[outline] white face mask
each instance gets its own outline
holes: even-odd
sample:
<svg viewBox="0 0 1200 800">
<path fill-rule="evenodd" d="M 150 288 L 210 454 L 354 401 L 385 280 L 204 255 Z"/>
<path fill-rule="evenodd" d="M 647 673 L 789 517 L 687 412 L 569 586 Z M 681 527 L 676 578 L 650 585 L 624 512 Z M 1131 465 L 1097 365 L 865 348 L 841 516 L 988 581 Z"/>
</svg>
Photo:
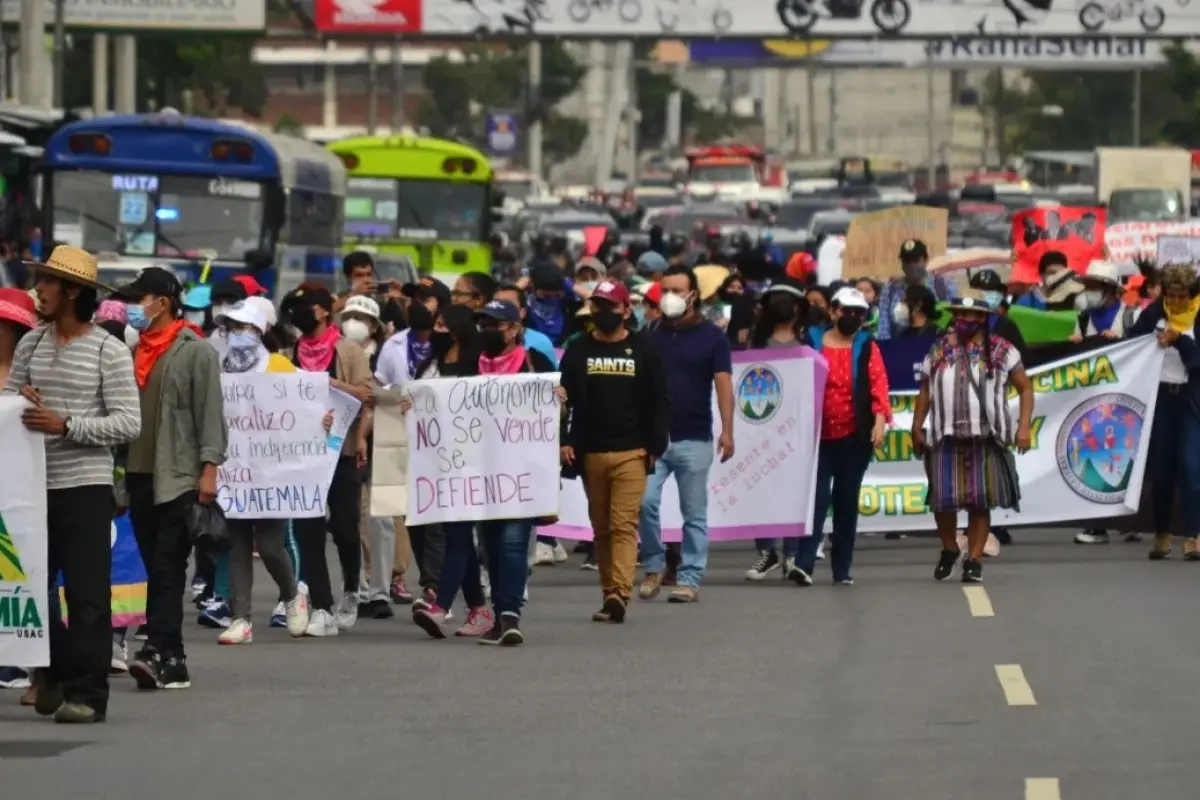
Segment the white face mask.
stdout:
<svg viewBox="0 0 1200 800">
<path fill-rule="evenodd" d="M 593 292 L 598 284 L 598 281 L 587 281 L 579 284 L 580 288 L 589 292 Z"/>
<path fill-rule="evenodd" d="M 687 298 L 671 293 L 663 293 L 661 303 L 661 309 L 664 316 L 670 319 L 676 319 L 682 316 L 686 313 L 688 306 Z"/>
<path fill-rule="evenodd" d="M 1106 293 L 1102 290 L 1088 289 L 1080 296 L 1085 299 L 1085 307 L 1091 309 L 1096 309 L 1104 307 L 1107 303 Z"/>
<path fill-rule="evenodd" d="M 366 341 L 370 336 L 371 330 L 367 323 L 357 319 L 347 319 L 342 324 L 342 332 L 350 341 L 360 344 Z"/>
<path fill-rule="evenodd" d="M 188 310 L 184 312 L 184 320 L 197 326 L 203 326 L 205 321 L 205 311 Z"/>
<path fill-rule="evenodd" d="M 893 321 L 897 326 L 904 327 L 908 326 L 911 318 L 909 308 L 905 303 L 901 302 L 896 304 L 893 308 L 893 314 L 892 312 Z"/>
</svg>

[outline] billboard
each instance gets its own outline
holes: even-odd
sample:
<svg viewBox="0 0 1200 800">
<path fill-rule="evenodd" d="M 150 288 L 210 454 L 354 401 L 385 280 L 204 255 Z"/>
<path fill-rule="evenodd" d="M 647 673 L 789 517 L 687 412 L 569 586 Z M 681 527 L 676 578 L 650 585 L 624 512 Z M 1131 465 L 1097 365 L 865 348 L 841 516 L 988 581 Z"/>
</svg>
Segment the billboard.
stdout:
<svg viewBox="0 0 1200 800">
<path fill-rule="evenodd" d="M 516 152 L 519 144 L 517 117 L 514 113 L 508 112 L 492 111 L 487 114 L 485 120 L 485 135 L 487 151 L 498 156 L 511 156 Z"/>
<path fill-rule="evenodd" d="M 1139 38 L 1105 37 L 1067 39 L 1056 37 L 1003 37 L 984 39 L 945 37 L 926 41 L 882 41 L 712 40 L 691 42 L 688 47 L 690 61 L 697 64 L 727 67 L 780 67 L 800 66 L 809 61 L 818 65 L 891 66 L 911 66 L 924 64 L 931 60 L 935 65 L 949 68 L 1008 67 L 1023 69 L 1094 69 L 1123 70 L 1155 67 L 1165 62 L 1163 51 L 1169 42 Z"/>
<path fill-rule="evenodd" d="M 974 36 L 1127 36 L 1169 38 L 1200 35 L 1200 14 L 1182 7 L 1188 0 L 1165 5 L 1159 0 L 927 0 L 316 0 L 318 28 L 322 33 L 419 33 L 425 36 L 537 36 L 587 39 L 608 38 L 733 38 L 766 39 L 809 36 L 870 38 L 897 35 L 915 38 Z"/>
<path fill-rule="evenodd" d="M 125 30 L 262 31 L 266 29 L 266 0 L 129 0 L 122 2 L 107 0 L 64 0 L 65 27 L 121 31 Z M 0 4 L 0 19 L 6 24 L 19 25 L 21 0 L 3 0 Z M 45 0 L 45 21 L 49 24 L 54 18 L 55 0 Z"/>
</svg>

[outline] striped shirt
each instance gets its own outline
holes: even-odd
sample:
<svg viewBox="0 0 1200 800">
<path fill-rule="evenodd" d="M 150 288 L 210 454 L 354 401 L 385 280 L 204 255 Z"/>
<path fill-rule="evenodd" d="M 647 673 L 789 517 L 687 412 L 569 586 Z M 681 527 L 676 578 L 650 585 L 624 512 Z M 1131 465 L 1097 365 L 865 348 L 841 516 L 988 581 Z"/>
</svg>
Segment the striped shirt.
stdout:
<svg viewBox="0 0 1200 800">
<path fill-rule="evenodd" d="M 130 442 L 139 436 L 141 424 L 139 398 L 129 347 L 94 324 L 87 333 L 60 345 L 53 324 L 26 333 L 17 346 L 11 371 L 3 388 L 4 393 L 18 393 L 26 384 L 38 389 L 47 408 L 70 420 L 68 436 L 46 435 L 47 488 L 52 490 L 92 485 L 111 485 L 113 480 L 113 458 L 110 448 Z"/>
<path fill-rule="evenodd" d="M 990 335 L 990 357 L 985 370 L 983 346 L 974 344 L 965 349 L 952 344 L 949 336 L 943 336 L 934 343 L 920 367 L 921 378 L 929 383 L 930 403 L 931 440 L 934 444 L 945 437 L 964 438 L 993 438 L 1006 445 L 1012 444 L 1015 433 L 1009 412 L 1006 394 L 1009 386 L 1009 373 L 1021 367 L 1020 353 L 1005 338 Z"/>
</svg>

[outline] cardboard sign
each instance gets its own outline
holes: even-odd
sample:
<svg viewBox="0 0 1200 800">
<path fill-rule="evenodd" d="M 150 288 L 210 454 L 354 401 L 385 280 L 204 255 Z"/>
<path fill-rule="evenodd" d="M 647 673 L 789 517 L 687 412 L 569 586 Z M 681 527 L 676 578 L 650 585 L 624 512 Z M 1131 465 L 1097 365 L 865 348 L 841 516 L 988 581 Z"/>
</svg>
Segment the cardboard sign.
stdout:
<svg viewBox="0 0 1200 800">
<path fill-rule="evenodd" d="M 222 374 L 224 412 L 229 432 L 227 460 L 218 470 L 217 501 L 228 519 L 290 519 L 323 517 L 332 474 L 328 459 L 336 458 L 337 450 L 330 448 L 329 437 L 323 427 L 323 418 L 329 406 L 329 377 L 327 373 L 294 372 Z"/>
<path fill-rule="evenodd" d="M 1009 283 L 1037 285 L 1041 282 L 1038 266 L 1043 256 L 1049 252 L 1060 252 L 1066 256 L 1070 268 L 1080 274 L 1085 273 L 1090 262 L 1104 258 L 1106 210 L 1102 208 L 1064 206 L 1056 208 L 1039 208 L 1023 210 L 1012 216 L 1012 236 L 1015 258 Z"/>
<path fill-rule="evenodd" d="M 842 276 L 848 278 L 870 277 L 878 279 L 886 279 L 901 275 L 899 256 L 901 246 L 908 239 L 918 239 L 924 242 L 931 258 L 944 254 L 947 249 L 948 210 L 944 209 L 919 206 L 902 206 L 855 216 L 850 224 L 842 257 Z"/>
<path fill-rule="evenodd" d="M 414 381 L 405 386 L 413 405 L 405 415 L 408 446 L 408 480 L 407 521 L 409 525 L 506 519 L 528 519 L 556 515 L 559 507 L 559 439 L 560 405 L 555 394 L 560 374 L 514 374 Z"/>
<path fill-rule="evenodd" d="M 1200 236 L 1163 235 L 1158 237 L 1155 263 L 1159 268 L 1175 264 L 1191 265 L 1200 264 Z"/>
</svg>

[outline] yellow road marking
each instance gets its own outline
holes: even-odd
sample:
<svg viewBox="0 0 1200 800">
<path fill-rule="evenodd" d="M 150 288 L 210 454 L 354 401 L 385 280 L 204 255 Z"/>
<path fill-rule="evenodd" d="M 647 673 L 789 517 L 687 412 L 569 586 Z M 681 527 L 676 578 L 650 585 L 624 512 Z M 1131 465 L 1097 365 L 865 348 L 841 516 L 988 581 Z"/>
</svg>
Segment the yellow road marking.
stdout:
<svg viewBox="0 0 1200 800">
<path fill-rule="evenodd" d="M 1030 778 L 1026 780 L 1025 795 L 1025 800 L 1061 800 L 1059 780 L 1055 778 Z"/>
<path fill-rule="evenodd" d="M 991 602 L 985 588 L 981 586 L 969 586 L 963 587 L 963 591 L 966 596 L 970 611 L 973 617 L 994 617 L 995 613 Z"/>
<path fill-rule="evenodd" d="M 1033 692 L 1024 675 L 1022 668 L 1018 665 L 996 665 L 995 669 L 1009 706 L 1033 706 L 1037 705 Z"/>
</svg>

